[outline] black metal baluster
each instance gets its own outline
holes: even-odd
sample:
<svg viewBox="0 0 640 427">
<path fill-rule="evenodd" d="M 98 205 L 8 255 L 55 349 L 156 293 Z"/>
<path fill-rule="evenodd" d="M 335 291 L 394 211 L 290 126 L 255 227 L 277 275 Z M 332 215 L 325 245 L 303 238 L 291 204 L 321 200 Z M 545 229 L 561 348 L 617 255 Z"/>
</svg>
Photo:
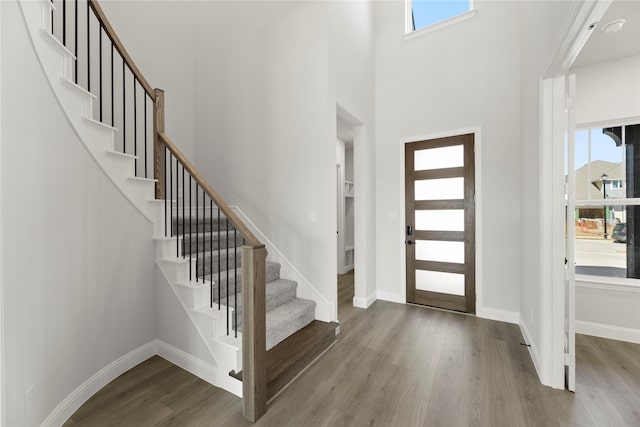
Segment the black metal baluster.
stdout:
<svg viewBox="0 0 640 427">
<path fill-rule="evenodd" d="M 186 228 L 185 219 L 185 169 L 183 165 L 182 170 L 182 225 L 183 247 L 183 259 L 185 258 L 186 254 L 186 245 L 185 232 Z"/>
<path fill-rule="evenodd" d="M 134 156 L 136 156 L 134 163 L 134 176 L 137 176 L 137 167 L 138 163 L 137 152 L 137 93 L 136 86 L 137 78 L 134 73 L 133 78 L 133 84 L 134 106 L 134 113 L 133 111 L 134 119 Z M 167 194 L 165 193 L 165 199 Z M 171 162 L 169 166 L 171 167 Z"/>
<path fill-rule="evenodd" d="M 146 92 L 145 90 L 144 103 L 144 162 L 145 174 L 145 178 L 148 178 L 147 159 L 147 136 L 148 132 L 147 121 L 147 105 L 148 101 Z M 178 170 L 176 167 L 176 172 L 177 174 Z M 176 158 L 176 162 L 177 164 L 177 160 Z M 176 186 L 176 190 L 177 192 L 177 188 Z"/>
<path fill-rule="evenodd" d="M 54 32 L 54 10 L 53 5 L 54 7 L 54 2 L 55 1 L 51 0 L 51 6 L 52 4 L 51 13 L 51 33 L 53 36 Z"/>
<path fill-rule="evenodd" d="M 221 305 L 221 248 L 220 225 L 221 220 L 220 215 L 220 210 L 218 206 L 217 213 L 217 232 L 218 234 L 217 238 L 218 242 L 218 255 L 217 259 L 218 263 L 218 267 L 217 271 L 218 275 L 218 308 L 220 311 Z M 229 273 L 227 271 L 227 276 Z"/>
<path fill-rule="evenodd" d="M 125 72 L 125 60 L 122 56 L 122 77 L 123 99 L 123 153 L 126 153 L 126 95 Z"/>
<path fill-rule="evenodd" d="M 200 225 L 199 220 L 199 213 L 198 192 L 198 185 L 196 182 L 195 194 L 196 192 L 196 206 L 195 204 L 196 212 L 196 228 L 195 232 L 196 236 L 196 271 L 197 273 L 197 268 L 200 260 L 199 259 L 199 250 L 198 229 Z M 196 274 L 196 282 L 198 282 L 198 274 Z"/>
<path fill-rule="evenodd" d="M 226 248 L 226 269 L 227 273 L 226 282 L 226 293 L 227 301 L 226 305 L 227 309 L 227 335 L 229 335 L 229 241 L 228 222 L 228 218 L 225 218 Z"/>
<path fill-rule="evenodd" d="M 209 223 L 210 227 L 210 307 L 213 308 L 213 249 L 213 202 L 210 198 L 210 219 Z"/>
<path fill-rule="evenodd" d="M 170 203 L 170 211 L 171 215 L 170 216 L 171 220 L 170 227 L 170 232 L 171 232 L 170 236 L 174 236 L 173 229 L 173 191 L 172 170 L 173 154 L 171 151 L 169 154 L 169 175 L 170 189 L 169 187 L 170 197 L 169 199 Z M 165 191 L 165 200 L 167 195 Z"/>
<path fill-rule="evenodd" d="M 237 275 L 234 275 L 234 305 L 235 311 L 234 309 L 235 325 L 235 338 L 237 338 L 238 322 L 237 314 L 238 310 L 237 299 Z M 234 250 L 234 271 L 237 271 L 237 247 L 236 243 L 237 235 L 237 231 L 234 226 L 234 238 L 233 242 Z"/>
<path fill-rule="evenodd" d="M 189 176 L 189 211 L 190 215 L 189 222 L 189 244 L 191 248 L 192 240 L 192 204 L 193 206 L 192 199 L 192 177 L 190 173 Z M 192 273 L 191 262 L 189 265 L 189 279 L 191 282 L 192 278 Z M 190 254 L 192 254 L 192 251 L 190 251 Z"/>
<path fill-rule="evenodd" d="M 114 125 L 114 44 L 112 40 L 111 43 L 111 59 L 110 63 L 111 67 L 111 122 L 112 128 Z"/>
<path fill-rule="evenodd" d="M 78 8 L 79 4 L 78 0 L 75 0 L 74 19 L 75 34 L 74 39 L 74 47 L 75 45 L 74 53 L 76 58 L 74 64 L 74 83 L 78 84 Z"/>
<path fill-rule="evenodd" d="M 103 94 L 102 71 L 102 26 L 100 23 L 99 30 L 99 118 L 101 123 L 103 120 Z"/>
<path fill-rule="evenodd" d="M 205 192 L 203 187 L 202 192 L 202 199 L 203 213 L 202 217 L 203 223 L 202 235 L 203 251 L 202 261 L 203 277 L 203 285 L 205 284 L 206 280 L 205 268 L 205 264 L 206 258 L 205 259 L 206 247 L 205 235 L 206 229 L 206 214 L 205 216 L 206 209 L 206 205 Z"/>
<path fill-rule="evenodd" d="M 90 68 L 90 1 L 92 0 L 87 0 L 87 13 L 86 17 L 87 21 L 87 92 L 91 92 Z"/>
<path fill-rule="evenodd" d="M 62 41 L 64 46 L 66 47 L 66 0 L 62 0 L 62 25 L 63 33 L 62 37 L 63 39 Z"/>
<path fill-rule="evenodd" d="M 167 211 L 167 181 L 165 178 L 164 186 L 164 213 L 165 219 L 164 223 L 165 233 L 165 238 L 167 235 L 167 216 L 168 218 Z M 165 151 L 164 155 L 166 160 L 168 148 L 165 145 Z M 166 178 L 166 165 L 165 167 L 165 176 Z"/>
<path fill-rule="evenodd" d="M 179 207 L 177 202 L 179 190 L 179 175 L 178 173 L 179 169 L 179 165 L 177 157 L 176 160 L 176 221 L 175 228 L 176 228 L 175 232 L 176 240 L 176 257 L 179 258 L 179 231 L 178 233 L 179 225 Z M 172 220 L 172 228 L 173 226 L 173 218 Z M 146 98 L 145 101 L 146 103 Z"/>
</svg>

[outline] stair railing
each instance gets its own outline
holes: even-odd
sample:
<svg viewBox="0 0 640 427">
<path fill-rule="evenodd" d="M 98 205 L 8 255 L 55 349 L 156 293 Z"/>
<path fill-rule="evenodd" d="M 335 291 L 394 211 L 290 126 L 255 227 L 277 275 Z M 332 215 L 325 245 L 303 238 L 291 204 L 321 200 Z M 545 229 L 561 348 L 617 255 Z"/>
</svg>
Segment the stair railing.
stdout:
<svg viewBox="0 0 640 427">
<path fill-rule="evenodd" d="M 115 132 L 115 150 L 134 157 L 134 177 L 156 180 L 155 195 L 157 200 L 164 200 L 164 235 L 176 239 L 176 257 L 189 262 L 189 282 L 195 286 L 209 286 L 209 307 L 226 312 L 226 335 L 238 336 L 238 293 L 242 294 L 243 411 L 246 418 L 254 422 L 266 412 L 266 316 L 265 297 L 266 249 L 168 137 L 165 133 L 164 110 L 164 92 L 151 86 L 131 57 L 96 0 L 50 0 L 52 5 L 50 29 L 52 34 L 76 57 L 72 72 L 73 82 L 93 95 L 93 119 L 113 127 Z M 240 240 L 242 245 L 239 263 L 237 246 Z"/>
</svg>

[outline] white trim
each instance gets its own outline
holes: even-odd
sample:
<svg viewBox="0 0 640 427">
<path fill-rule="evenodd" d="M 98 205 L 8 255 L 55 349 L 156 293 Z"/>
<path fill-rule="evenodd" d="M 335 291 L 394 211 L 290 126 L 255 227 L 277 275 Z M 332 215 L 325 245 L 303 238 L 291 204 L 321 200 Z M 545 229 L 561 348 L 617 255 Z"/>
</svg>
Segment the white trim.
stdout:
<svg viewBox="0 0 640 427">
<path fill-rule="evenodd" d="M 370 294 L 365 298 L 353 296 L 353 305 L 354 307 L 367 309 L 369 307 L 375 302 L 376 298 L 376 294 L 375 292 Z"/>
<path fill-rule="evenodd" d="M 633 206 L 640 205 L 640 198 L 613 198 L 604 200 L 606 199 L 592 200 L 579 200 L 575 201 L 575 207 L 588 206 L 605 206 L 603 205 L 612 206 Z M 607 180 L 608 183 L 614 180 Z"/>
<path fill-rule="evenodd" d="M 410 27 L 403 37 L 405 41 L 406 40 L 410 40 L 421 36 L 465 21 L 475 17 L 477 13 L 477 9 L 470 9 L 470 10 L 454 16 L 447 19 L 430 25 L 417 30 L 412 30 Z M 409 2 L 411 0 L 406 0 Z"/>
<path fill-rule="evenodd" d="M 400 293 L 385 291 L 378 290 L 376 293 L 376 299 L 395 303 L 406 304 L 406 296 Z"/>
<path fill-rule="evenodd" d="M 5 311 L 4 308 L 4 282 L 3 277 L 4 273 L 3 264 L 3 248 L 4 244 L 3 237 L 3 211 L 2 207 L 4 206 L 2 194 L 2 142 L 1 138 L 2 132 L 2 119 L 1 102 L 0 104 L 0 426 L 6 426 L 4 406 L 5 408 L 4 377 L 4 322 L 3 320 Z M 0 55 L 0 82 L 2 81 L 2 55 Z M 0 5 L 0 24 L 2 21 L 2 5 Z M 0 31 L 0 47 L 2 44 L 2 31 Z M 2 85 L 0 84 L 0 99 L 2 99 Z"/>
<path fill-rule="evenodd" d="M 475 246 L 476 266 L 475 270 L 476 290 L 476 311 L 483 306 L 483 260 L 482 256 L 483 250 L 482 215 L 482 126 L 478 126 L 438 132 L 430 134 L 399 138 L 399 161 L 400 165 L 399 194 L 399 237 L 398 244 L 401 269 L 400 275 L 401 291 L 401 300 L 397 301 L 397 295 L 393 298 L 398 302 L 406 302 L 406 264 L 405 235 L 405 158 L 405 144 L 420 141 L 470 134 L 474 134 L 475 188 L 475 231 L 476 237 Z M 380 294 L 386 294 L 383 290 Z"/>
<path fill-rule="evenodd" d="M 540 310 L 538 322 L 540 323 L 540 368 L 538 372 L 542 383 L 557 388 L 564 389 L 565 378 L 564 345 L 565 332 L 564 263 L 564 224 L 564 189 L 564 165 L 560 160 L 564 155 L 564 135 L 567 129 L 565 122 L 566 95 L 564 89 L 565 75 L 586 42 L 590 34 L 589 24 L 599 21 L 612 0 L 599 0 L 594 2 L 576 2 L 568 17 L 558 47 L 541 79 L 539 99 L 539 115 L 540 133 L 539 138 L 540 160 L 539 169 L 540 191 L 538 195 L 540 202 L 539 208 L 540 258 L 539 296 Z"/>
<path fill-rule="evenodd" d="M 633 116 L 631 117 L 623 118 L 611 120 L 590 122 L 576 125 L 576 131 L 585 130 L 597 128 L 612 127 L 625 126 L 634 125 L 640 123 L 640 116 Z"/>
<path fill-rule="evenodd" d="M 514 324 L 520 324 L 520 313 L 512 311 L 492 308 L 482 307 L 477 307 L 476 312 L 476 316 L 481 318 Z"/>
<path fill-rule="evenodd" d="M 148 359 L 156 354 L 156 341 L 153 340 L 124 355 L 98 371 L 78 387 L 61 402 L 56 407 L 43 422 L 41 426 L 60 426 L 64 424 L 78 408 L 79 408 L 90 398 L 110 382 L 127 371 Z"/>
<path fill-rule="evenodd" d="M 567 18 L 562 32 L 563 36 L 558 45 L 555 53 L 553 56 L 542 77 L 545 78 L 551 78 L 561 76 L 567 73 L 590 36 L 595 29 L 589 30 L 588 28 L 592 23 L 596 23 L 601 19 L 612 0 L 598 0 L 591 2 L 574 2 L 574 5 Z"/>
<path fill-rule="evenodd" d="M 525 341 L 525 343 L 529 345 L 528 349 L 535 368 L 538 374 L 539 378 L 543 376 L 540 370 L 540 358 L 539 353 L 534 341 L 531 338 L 531 336 L 525 323 L 521 321 L 519 324 L 521 332 Z"/>
<path fill-rule="evenodd" d="M 576 287 L 583 288 L 588 288 L 621 292 L 634 293 L 640 293 L 640 284 L 638 279 L 633 279 L 612 277 L 585 275 L 576 275 Z"/>
<path fill-rule="evenodd" d="M 293 264 L 257 227 L 238 206 L 230 206 L 241 218 L 242 220 L 261 241 L 265 244 L 270 255 L 275 255 L 276 260 L 281 263 L 282 267 L 287 268 L 294 277 L 288 277 L 298 282 L 298 291 L 302 297 L 312 299 L 317 303 L 316 310 L 316 319 L 324 321 L 337 321 L 335 301 L 328 301 Z"/>
<path fill-rule="evenodd" d="M 216 367 L 163 341 L 156 339 L 156 354 L 163 358 L 216 387 L 220 387 L 217 381 Z"/>
<path fill-rule="evenodd" d="M 640 344 L 640 330 L 629 328 L 582 321 L 576 321 L 576 333 L 621 341 L 625 341 L 631 343 Z"/>
</svg>

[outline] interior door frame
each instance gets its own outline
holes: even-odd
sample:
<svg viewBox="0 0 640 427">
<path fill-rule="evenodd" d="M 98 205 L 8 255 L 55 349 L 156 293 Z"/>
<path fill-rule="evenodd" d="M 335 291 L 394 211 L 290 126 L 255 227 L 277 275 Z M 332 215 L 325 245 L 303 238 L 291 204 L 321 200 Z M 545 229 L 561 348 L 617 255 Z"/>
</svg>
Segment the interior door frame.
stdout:
<svg viewBox="0 0 640 427">
<path fill-rule="evenodd" d="M 571 12 L 557 49 L 549 65 L 540 77 L 539 94 L 540 118 L 539 151 L 540 156 L 539 171 L 539 188 L 540 202 L 538 211 L 540 220 L 539 225 L 540 242 L 539 247 L 539 272 L 540 315 L 539 322 L 540 334 L 539 349 L 530 349 L 532 358 L 542 384 L 558 389 L 565 389 L 565 361 L 564 349 L 566 304 L 565 300 L 564 235 L 565 215 L 564 184 L 564 154 L 565 134 L 567 130 L 566 113 L 566 93 L 565 84 L 569 70 L 590 36 L 590 24 L 600 20 L 613 0 L 599 0 L 595 2 L 576 2 Z"/>
<path fill-rule="evenodd" d="M 470 134 L 474 134 L 475 202 L 475 312 L 477 317 L 497 318 L 495 313 L 490 310 L 484 309 L 483 300 L 483 279 L 482 270 L 483 262 L 482 255 L 483 251 L 482 228 L 482 176 L 481 161 L 482 147 L 481 126 L 453 129 L 430 134 L 426 134 L 403 137 L 399 139 L 399 184 L 398 215 L 396 216 L 393 211 L 389 211 L 389 219 L 396 218 L 398 222 L 397 234 L 398 238 L 398 251 L 400 252 L 401 278 L 402 287 L 401 294 L 395 299 L 399 302 L 407 303 L 406 283 L 407 279 L 406 274 L 406 249 L 405 242 L 406 238 L 405 221 L 406 214 L 405 203 L 405 145 L 421 141 Z"/>
</svg>

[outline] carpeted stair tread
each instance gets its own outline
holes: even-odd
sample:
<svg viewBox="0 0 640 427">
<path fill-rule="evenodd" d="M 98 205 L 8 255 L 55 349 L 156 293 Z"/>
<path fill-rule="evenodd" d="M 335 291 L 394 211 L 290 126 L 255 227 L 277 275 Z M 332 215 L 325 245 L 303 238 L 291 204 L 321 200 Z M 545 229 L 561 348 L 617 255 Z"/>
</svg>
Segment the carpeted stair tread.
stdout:
<svg viewBox="0 0 640 427">
<path fill-rule="evenodd" d="M 233 268 L 230 270 L 224 270 L 220 271 L 220 285 L 226 287 L 227 280 L 227 276 L 229 276 L 229 289 L 238 275 L 238 283 L 242 283 L 242 268 L 235 270 Z M 280 278 L 280 264 L 272 261 L 267 261 L 265 268 L 265 282 L 269 283 Z M 218 271 L 213 274 L 213 280 L 216 284 L 218 281 Z M 211 274 L 207 273 L 204 278 L 207 282 L 211 280 Z M 198 276 L 201 280 L 203 276 Z M 225 297 L 227 294 L 223 294 Z"/>
<path fill-rule="evenodd" d="M 282 305 L 294 300 L 296 297 L 297 282 L 285 279 L 279 279 L 274 281 L 266 283 L 265 293 L 266 299 L 266 311 L 268 312 Z M 242 293 L 238 292 L 237 299 L 238 306 L 237 313 L 238 324 L 241 328 L 242 320 Z M 235 307 L 236 299 L 232 294 L 227 303 L 227 297 L 224 297 L 221 301 L 221 305 L 228 305 L 230 307 Z M 235 330 L 235 317 L 234 315 L 233 326 Z"/>
<path fill-rule="evenodd" d="M 235 229 L 231 221 L 226 221 L 225 217 L 221 216 L 220 222 L 216 215 L 211 221 L 209 217 L 198 217 L 197 219 L 194 213 L 190 217 L 187 208 L 186 216 L 183 218 L 180 210 L 180 216 L 176 218 L 175 216 L 172 221 L 172 229 L 174 234 L 178 233 L 182 234 L 184 229 L 187 234 L 191 232 L 199 232 L 212 230 L 215 231 L 223 231 L 226 229 L 231 230 Z"/>
<path fill-rule="evenodd" d="M 266 314 L 266 343 L 267 350 L 273 347 L 286 338 L 309 324 L 315 319 L 315 309 L 316 303 L 311 300 L 298 298 L 294 300 L 279 306 Z"/>
<path fill-rule="evenodd" d="M 240 234 L 236 233 L 236 239 L 234 245 L 234 233 L 222 231 L 219 233 L 216 231 L 212 233 L 210 232 L 200 233 L 184 234 L 181 244 L 183 251 L 180 253 L 189 254 L 200 252 L 204 252 L 212 250 L 217 253 L 218 248 L 222 249 L 226 249 L 227 245 L 231 248 L 236 247 L 241 247 L 243 243 L 243 239 Z"/>
<path fill-rule="evenodd" d="M 224 249 L 194 253 L 187 255 L 193 260 L 197 260 L 196 273 L 198 277 L 201 277 L 207 275 L 212 272 L 216 273 L 220 271 L 232 270 L 241 267 L 241 261 L 242 257 L 240 248 L 229 248 L 228 250 Z"/>
</svg>

